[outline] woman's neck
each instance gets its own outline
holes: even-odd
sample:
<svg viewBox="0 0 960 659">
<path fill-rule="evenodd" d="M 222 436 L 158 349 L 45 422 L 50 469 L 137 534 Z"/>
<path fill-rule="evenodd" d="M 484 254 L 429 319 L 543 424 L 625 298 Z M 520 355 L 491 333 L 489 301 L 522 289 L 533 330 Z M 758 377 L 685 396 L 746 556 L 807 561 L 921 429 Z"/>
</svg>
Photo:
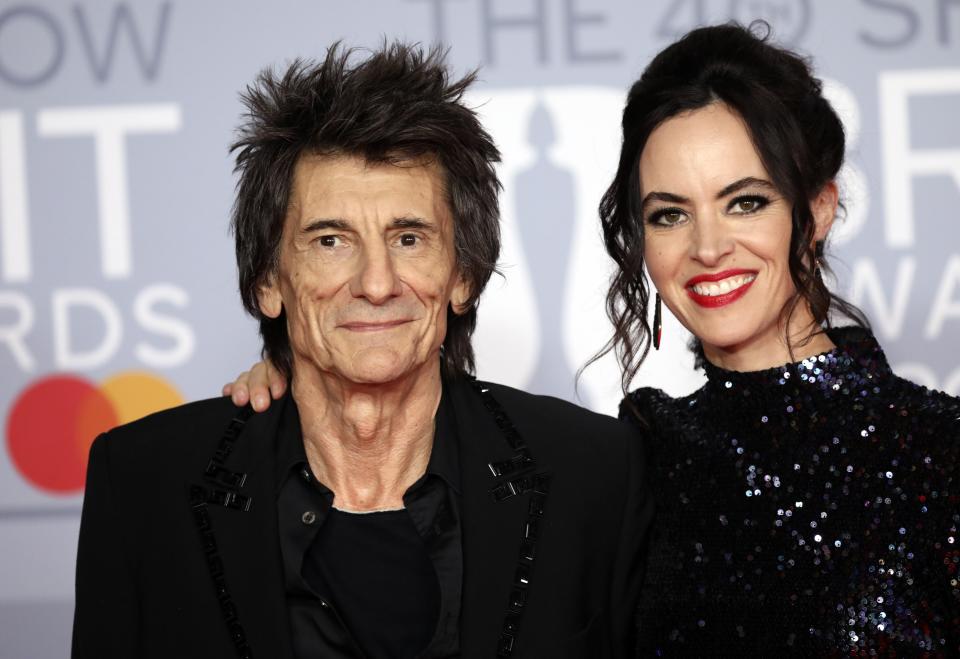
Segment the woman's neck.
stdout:
<svg viewBox="0 0 960 659">
<path fill-rule="evenodd" d="M 814 321 L 809 311 L 802 313 L 798 310 L 790 321 L 790 332 L 785 332 L 782 323 L 762 335 L 741 343 L 728 346 L 718 346 L 702 343 L 704 355 L 711 364 L 725 370 L 741 372 L 747 372 L 765 370 L 833 350 L 836 346 L 826 333 Z"/>
</svg>

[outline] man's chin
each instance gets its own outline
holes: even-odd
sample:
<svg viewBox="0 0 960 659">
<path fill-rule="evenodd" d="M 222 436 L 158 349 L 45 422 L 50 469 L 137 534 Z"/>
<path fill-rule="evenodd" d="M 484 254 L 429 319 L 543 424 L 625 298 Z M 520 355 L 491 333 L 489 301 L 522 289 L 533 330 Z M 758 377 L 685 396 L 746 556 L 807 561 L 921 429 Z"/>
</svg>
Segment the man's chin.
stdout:
<svg viewBox="0 0 960 659">
<path fill-rule="evenodd" d="M 346 379 L 357 384 L 368 385 L 384 385 L 417 375 L 423 372 L 424 363 L 407 355 L 398 354 L 396 351 L 384 349 L 369 349 L 355 355 L 348 367 L 342 373 Z"/>
</svg>

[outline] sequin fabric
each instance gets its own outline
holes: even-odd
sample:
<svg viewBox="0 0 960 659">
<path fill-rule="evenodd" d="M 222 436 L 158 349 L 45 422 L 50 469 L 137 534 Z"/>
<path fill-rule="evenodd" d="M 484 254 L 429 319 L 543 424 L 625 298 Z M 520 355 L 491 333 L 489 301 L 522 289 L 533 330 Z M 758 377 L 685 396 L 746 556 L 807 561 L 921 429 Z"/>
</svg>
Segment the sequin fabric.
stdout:
<svg viewBox="0 0 960 659">
<path fill-rule="evenodd" d="M 639 617 L 644 656 L 863 656 L 960 657 L 960 535 L 960 400 L 895 377 L 874 339 L 861 329 L 831 333 L 837 350 L 762 372 L 736 373 L 706 365 L 708 382 L 694 394 L 676 400 L 655 389 L 639 389 L 629 396 L 651 427 L 651 479 L 658 507 Z"/>
</svg>

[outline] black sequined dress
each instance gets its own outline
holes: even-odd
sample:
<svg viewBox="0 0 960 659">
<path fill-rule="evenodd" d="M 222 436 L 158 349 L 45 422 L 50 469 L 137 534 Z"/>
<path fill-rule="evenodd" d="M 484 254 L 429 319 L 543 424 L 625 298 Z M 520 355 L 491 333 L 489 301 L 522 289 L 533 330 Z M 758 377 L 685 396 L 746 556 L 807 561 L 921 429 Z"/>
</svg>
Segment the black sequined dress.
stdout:
<svg viewBox="0 0 960 659">
<path fill-rule="evenodd" d="M 803 361 L 760 372 L 737 373 L 706 365 L 708 383 L 689 397 L 673 399 L 657 389 L 639 389 L 629 396 L 652 426 L 651 477 L 658 508 L 639 620 L 644 656 L 960 656 L 960 400 L 895 377 L 873 337 L 859 329 L 830 333 L 838 349 Z"/>
</svg>

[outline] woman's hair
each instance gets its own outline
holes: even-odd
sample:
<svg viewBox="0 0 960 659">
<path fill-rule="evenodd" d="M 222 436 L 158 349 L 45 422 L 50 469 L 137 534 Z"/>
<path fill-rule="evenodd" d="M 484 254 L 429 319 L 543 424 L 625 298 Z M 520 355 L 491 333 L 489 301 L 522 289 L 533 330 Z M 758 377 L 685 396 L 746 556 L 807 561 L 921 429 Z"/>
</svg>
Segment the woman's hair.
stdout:
<svg viewBox="0 0 960 659">
<path fill-rule="evenodd" d="M 443 189 L 453 220 L 456 266 L 469 287 L 470 296 L 461 315 L 447 310 L 448 325 L 441 354 L 445 373 L 473 372 L 474 354 L 470 340 L 476 324 L 478 299 L 496 266 L 500 248 L 498 193 L 501 188 L 494 166 L 500 159 L 499 152 L 473 111 L 463 103 L 463 94 L 475 78 L 475 73 L 451 81 L 444 51 L 435 48 L 425 53 L 419 47 L 396 43 L 387 44 L 362 61 L 355 61 L 356 51 L 333 45 L 322 62 L 295 60 L 281 75 L 265 69 L 241 97 L 247 111 L 231 150 L 236 152 L 237 192 L 232 215 L 241 296 L 246 310 L 259 321 L 264 355 L 289 378 L 292 372 L 292 355 L 284 313 L 273 319 L 260 312 L 258 296 L 261 285 L 277 272 L 283 225 L 287 214 L 295 165 L 305 154 L 358 156 L 369 163 L 387 163 L 403 166 L 435 162 L 443 175 Z"/>
<path fill-rule="evenodd" d="M 734 24 L 697 28 L 660 52 L 630 89 L 622 119 L 622 146 L 616 175 L 600 202 L 599 210 L 606 249 L 619 267 L 606 296 L 606 309 L 614 327 L 613 337 L 591 362 L 613 350 L 621 363 L 623 391 L 627 390 L 650 349 L 652 332 L 646 316 L 651 295 L 644 271 L 644 230 L 641 212 L 639 165 L 641 153 L 651 133 L 667 119 L 719 102 L 724 104 L 743 119 L 754 145 L 774 185 L 792 207 L 789 270 L 796 292 L 783 308 L 786 325 L 799 304 L 808 305 L 818 326 L 830 323 L 829 312 L 835 309 L 859 325 L 867 325 L 862 312 L 829 291 L 817 271 L 818 260 L 823 269 L 822 245 L 813 246 L 815 223 L 809 202 L 839 173 L 845 150 L 844 129 L 836 113 L 823 96 L 821 82 L 813 76 L 809 64 L 797 54 L 768 42 L 770 29 L 766 23 L 755 23 L 749 28 Z"/>
</svg>

